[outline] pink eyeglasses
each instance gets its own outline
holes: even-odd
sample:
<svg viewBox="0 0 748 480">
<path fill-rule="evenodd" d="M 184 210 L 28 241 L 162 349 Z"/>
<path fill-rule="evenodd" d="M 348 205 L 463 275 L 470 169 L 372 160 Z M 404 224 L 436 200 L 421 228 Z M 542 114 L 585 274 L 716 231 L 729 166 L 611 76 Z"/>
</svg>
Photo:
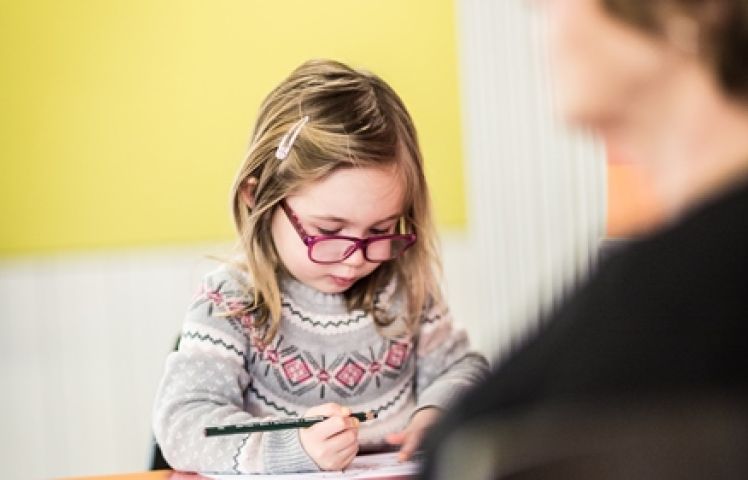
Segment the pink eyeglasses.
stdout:
<svg viewBox="0 0 748 480">
<path fill-rule="evenodd" d="M 351 256 L 357 249 L 361 249 L 366 260 L 370 262 L 379 263 L 394 259 L 399 256 L 416 242 L 416 234 L 393 234 L 372 236 L 365 238 L 360 238 L 337 235 L 323 235 L 313 236 L 306 233 L 297 216 L 283 199 L 279 204 L 291 223 L 308 249 L 308 256 L 311 261 L 321 264 L 329 264 L 341 262 Z"/>
</svg>

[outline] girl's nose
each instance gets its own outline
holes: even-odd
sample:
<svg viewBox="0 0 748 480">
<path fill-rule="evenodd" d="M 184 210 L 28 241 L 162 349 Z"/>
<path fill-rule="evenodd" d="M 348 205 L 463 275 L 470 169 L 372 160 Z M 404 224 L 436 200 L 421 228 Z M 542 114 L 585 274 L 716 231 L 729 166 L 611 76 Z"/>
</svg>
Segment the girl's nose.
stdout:
<svg viewBox="0 0 748 480">
<path fill-rule="evenodd" d="M 358 267 L 364 264 L 366 261 L 363 250 L 360 246 L 355 246 L 354 249 L 355 249 L 351 255 L 345 259 L 342 263 L 349 266 Z"/>
</svg>

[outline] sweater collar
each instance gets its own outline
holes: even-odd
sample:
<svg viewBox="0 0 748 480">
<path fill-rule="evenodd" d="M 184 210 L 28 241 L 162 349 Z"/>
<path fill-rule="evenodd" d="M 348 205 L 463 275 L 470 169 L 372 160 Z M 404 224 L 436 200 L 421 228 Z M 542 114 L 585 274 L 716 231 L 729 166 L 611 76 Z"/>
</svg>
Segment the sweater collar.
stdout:
<svg viewBox="0 0 748 480">
<path fill-rule="evenodd" d="M 345 297 L 343 293 L 325 293 L 307 285 L 288 275 L 284 275 L 280 280 L 280 284 L 283 295 L 287 297 L 295 304 L 309 311 L 318 313 L 337 314 L 346 313 L 347 309 Z"/>
</svg>

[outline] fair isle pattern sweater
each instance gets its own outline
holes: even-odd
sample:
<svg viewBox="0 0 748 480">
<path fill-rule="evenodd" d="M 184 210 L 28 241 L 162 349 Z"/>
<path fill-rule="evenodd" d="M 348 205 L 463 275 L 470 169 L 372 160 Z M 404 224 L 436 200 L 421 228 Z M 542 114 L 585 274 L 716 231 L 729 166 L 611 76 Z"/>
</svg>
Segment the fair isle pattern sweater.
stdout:
<svg viewBox="0 0 748 480">
<path fill-rule="evenodd" d="M 385 310 L 395 321 L 380 334 L 371 314 L 358 310 L 348 311 L 342 294 L 324 294 L 290 278 L 282 280 L 282 316 L 279 330 L 270 344 L 262 343 L 262 332 L 252 326 L 251 316 L 230 316 L 249 303 L 247 275 L 224 266 L 204 279 L 200 292 L 186 314 L 179 349 L 168 357 L 154 407 L 153 428 L 166 460 L 177 470 L 228 473 L 281 473 L 319 470 L 299 441 L 298 430 L 290 430 L 211 437 L 204 437 L 204 427 L 234 424 L 280 416 L 300 416 L 312 406 L 333 401 L 357 411 L 375 411 L 379 418 L 360 424 L 359 441 L 362 451 L 383 448 L 385 435 L 403 429 L 415 411 L 426 406 L 444 407 L 466 388 L 480 380 L 488 372 L 485 358 L 469 351 L 465 331 L 455 328 L 445 305 L 436 303 L 425 310 L 416 336 L 404 334 L 403 303 L 393 281 L 376 298 L 376 308 Z"/>
</svg>

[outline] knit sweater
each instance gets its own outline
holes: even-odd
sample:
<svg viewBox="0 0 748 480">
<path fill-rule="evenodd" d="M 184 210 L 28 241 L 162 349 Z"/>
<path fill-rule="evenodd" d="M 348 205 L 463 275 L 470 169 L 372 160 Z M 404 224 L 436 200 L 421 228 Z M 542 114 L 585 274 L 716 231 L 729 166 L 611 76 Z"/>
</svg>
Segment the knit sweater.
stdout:
<svg viewBox="0 0 748 480">
<path fill-rule="evenodd" d="M 379 332 L 370 313 L 359 310 L 348 311 L 343 294 L 325 294 L 290 278 L 281 279 L 282 312 L 279 330 L 269 344 L 262 343 L 264 330 L 252 326 L 252 316 L 232 314 L 252 302 L 247 275 L 225 266 L 206 276 L 199 292 L 187 313 L 178 350 L 169 355 L 154 405 L 153 428 L 165 458 L 177 470 L 225 473 L 278 473 L 315 471 L 319 469 L 303 448 L 296 429 L 205 438 L 203 428 L 282 416 L 301 416 L 309 407 L 333 401 L 357 411 L 374 411 L 379 417 L 361 424 L 358 440 L 362 451 L 385 448 L 384 436 L 404 428 L 415 411 L 428 406 L 445 407 L 468 387 L 483 378 L 488 370 L 484 357 L 470 351 L 465 331 L 454 326 L 446 305 L 434 301 L 424 310 L 417 333 L 409 335 L 404 327 L 405 301 L 394 280 L 376 296 L 375 308 L 385 310 L 394 323 Z"/>
</svg>

